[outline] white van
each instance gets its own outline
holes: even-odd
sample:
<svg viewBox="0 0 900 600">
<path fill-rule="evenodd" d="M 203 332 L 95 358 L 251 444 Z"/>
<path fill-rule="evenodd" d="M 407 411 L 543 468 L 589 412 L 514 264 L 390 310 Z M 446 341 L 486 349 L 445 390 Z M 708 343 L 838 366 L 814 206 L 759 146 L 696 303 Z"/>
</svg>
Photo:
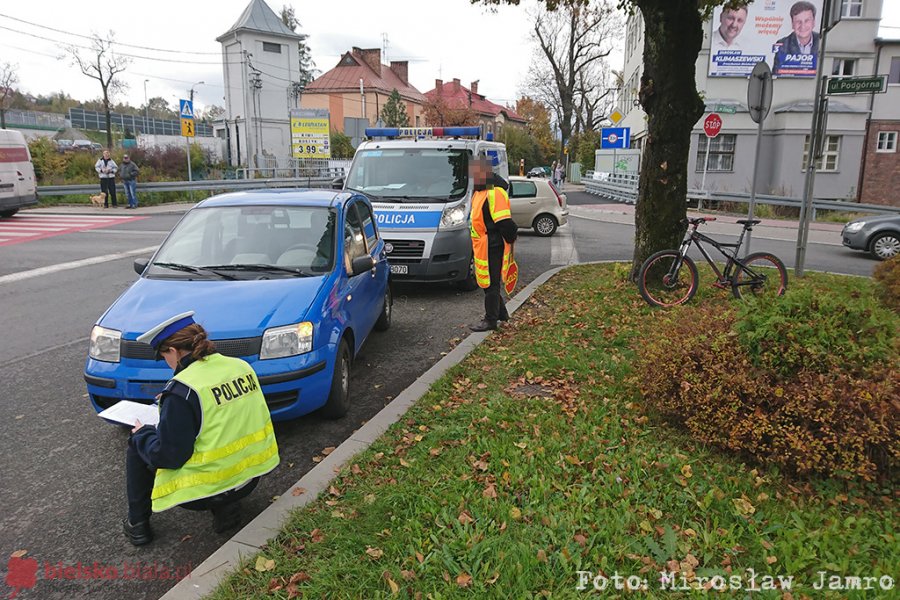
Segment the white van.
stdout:
<svg viewBox="0 0 900 600">
<path fill-rule="evenodd" d="M 490 158 L 496 174 L 507 180 L 509 175 L 505 144 L 481 138 L 481 127 L 366 128 L 367 140 L 359 145 L 343 186 L 347 190 L 363 192 L 372 200 L 378 226 L 386 242 L 386 252 L 393 280 L 400 282 L 454 282 L 462 289 L 476 289 L 472 256 L 469 216 L 473 186 L 468 176 L 469 161 L 476 157 Z"/>
<path fill-rule="evenodd" d="M 0 218 L 13 216 L 20 208 L 37 205 L 36 183 L 34 170 L 29 149 L 22 134 L 16 130 L 0 130 Z"/>
</svg>

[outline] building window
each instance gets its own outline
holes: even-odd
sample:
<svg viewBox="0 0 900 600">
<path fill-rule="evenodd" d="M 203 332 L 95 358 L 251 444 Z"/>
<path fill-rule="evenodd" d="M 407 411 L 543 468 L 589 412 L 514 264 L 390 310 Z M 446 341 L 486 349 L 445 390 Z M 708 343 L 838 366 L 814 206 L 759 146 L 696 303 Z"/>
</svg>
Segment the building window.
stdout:
<svg viewBox="0 0 900 600">
<path fill-rule="evenodd" d="M 841 18 L 856 17 L 862 17 L 862 10 L 863 0 L 842 0 L 841 5 Z"/>
<path fill-rule="evenodd" d="M 418 127 L 420 126 L 420 115 L 416 115 L 415 118 L 415 126 Z"/>
<path fill-rule="evenodd" d="M 282 50 L 280 44 L 278 44 L 267 42 L 263 42 L 263 51 L 267 52 L 276 53 L 280 54 Z"/>
<path fill-rule="evenodd" d="M 833 64 L 832 75 L 839 76 L 851 76 L 856 74 L 857 59 L 845 59 L 835 58 Z"/>
<path fill-rule="evenodd" d="M 825 137 L 825 142 L 823 146 L 823 155 L 817 170 L 821 172 L 838 172 L 841 136 L 834 136 L 830 135 Z M 805 136 L 802 169 L 805 173 L 808 164 L 809 148 L 809 136 Z"/>
<path fill-rule="evenodd" d="M 897 152 L 897 143 L 898 131 L 880 131 L 878 135 L 876 152 L 882 153 Z"/>
<path fill-rule="evenodd" d="M 705 134 L 700 134 L 698 140 L 697 164 L 696 172 L 701 173 L 704 171 L 703 162 L 707 155 L 707 144 L 709 144 L 709 157 L 706 170 L 709 172 L 732 172 L 733 170 L 736 141 L 736 134 L 721 134 L 714 139 L 707 138 Z"/>
<path fill-rule="evenodd" d="M 889 84 L 900 84 L 900 57 L 893 57 L 891 60 L 891 64 L 889 76 L 888 81 Z"/>
</svg>

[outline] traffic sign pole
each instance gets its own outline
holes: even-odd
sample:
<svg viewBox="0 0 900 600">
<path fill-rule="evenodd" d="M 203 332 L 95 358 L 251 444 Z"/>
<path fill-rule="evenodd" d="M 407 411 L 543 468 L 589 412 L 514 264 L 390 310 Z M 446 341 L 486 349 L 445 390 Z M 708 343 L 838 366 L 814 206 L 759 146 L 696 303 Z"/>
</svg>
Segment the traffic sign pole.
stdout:
<svg viewBox="0 0 900 600">
<path fill-rule="evenodd" d="M 754 219 L 761 149 L 761 141 L 763 133 L 763 124 L 771 106 L 772 99 L 773 85 L 771 69 L 765 61 L 760 61 L 753 70 L 748 88 L 748 106 L 751 118 L 758 123 L 753 176 L 748 213 L 748 220 Z M 751 250 L 752 231 L 747 229 L 745 256 L 749 255 Z"/>
<path fill-rule="evenodd" d="M 711 145 L 711 140 L 718 136 L 721 131 L 722 125 L 722 118 L 717 114 L 712 112 L 704 121 L 704 132 L 707 138 L 707 146 L 705 155 L 703 175 L 701 183 L 701 191 L 705 192 L 706 177 L 708 170 L 708 164 Z"/>
<path fill-rule="evenodd" d="M 820 31 L 821 31 L 816 73 L 816 97 L 813 109 L 812 124 L 810 135 L 809 150 L 807 154 L 807 169 L 804 184 L 804 195 L 800 213 L 795 261 L 795 276 L 801 279 L 804 275 L 804 267 L 809 228 L 811 219 L 815 177 L 818 162 L 821 153 L 822 139 L 825 133 L 825 121 L 824 116 L 827 109 L 827 98 L 826 93 L 827 79 L 824 75 L 824 65 L 826 44 L 829 31 L 837 21 L 832 22 L 831 18 L 834 13 L 834 0 L 824 0 L 823 10 Z"/>
</svg>

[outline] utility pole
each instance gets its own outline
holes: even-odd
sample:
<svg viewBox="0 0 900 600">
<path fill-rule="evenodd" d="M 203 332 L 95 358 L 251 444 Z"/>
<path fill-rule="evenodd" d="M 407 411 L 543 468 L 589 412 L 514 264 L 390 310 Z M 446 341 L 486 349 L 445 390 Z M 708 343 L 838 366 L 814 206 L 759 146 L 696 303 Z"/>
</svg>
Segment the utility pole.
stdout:
<svg viewBox="0 0 900 600">
<path fill-rule="evenodd" d="M 813 210 L 813 203 L 815 176 L 819 161 L 822 157 L 827 118 L 828 99 L 826 93 L 827 79 L 824 75 L 825 50 L 828 32 L 836 25 L 840 18 L 840 4 L 838 4 L 837 13 L 834 12 L 834 0 L 824 0 L 820 28 L 820 41 L 817 58 L 816 79 L 816 95 L 814 105 L 807 157 L 807 167 L 804 185 L 804 197 L 801 205 L 795 261 L 795 276 L 799 278 L 804 277 L 804 267 L 810 222 Z"/>
<path fill-rule="evenodd" d="M 145 99 L 145 129 L 149 129 L 149 107 L 147 91 L 147 84 L 149 81 L 149 79 L 145 79 L 143 83 L 144 87 Z"/>
<path fill-rule="evenodd" d="M 252 96 L 253 122 L 253 127 L 254 135 L 256 139 L 254 145 L 254 161 L 257 168 L 259 167 L 259 149 L 261 144 L 260 137 L 260 133 L 258 129 L 259 120 L 258 116 L 257 105 L 259 95 L 262 85 L 261 73 L 257 71 L 252 71 L 250 75 L 250 83 Z"/>
</svg>

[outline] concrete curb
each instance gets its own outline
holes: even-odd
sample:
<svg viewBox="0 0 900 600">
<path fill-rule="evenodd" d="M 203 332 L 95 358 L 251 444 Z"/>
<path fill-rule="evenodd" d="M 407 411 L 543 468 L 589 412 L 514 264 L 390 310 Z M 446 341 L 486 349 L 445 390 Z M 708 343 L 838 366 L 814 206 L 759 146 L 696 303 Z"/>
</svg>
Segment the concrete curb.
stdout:
<svg viewBox="0 0 900 600">
<path fill-rule="evenodd" d="M 447 370 L 459 363 L 491 333 L 470 333 L 470 335 L 402 392 L 390 403 L 281 495 L 277 500 L 192 571 L 189 577 L 183 579 L 162 596 L 160 600 L 194 600 L 212 592 L 224 578 L 239 567 L 242 561 L 257 553 L 268 541 L 279 533 L 291 510 L 313 502 L 321 492 L 325 491 L 340 469 L 357 454 L 366 449 L 407 412 Z M 542 285 L 560 271 L 574 265 L 552 268 L 539 276 L 507 303 L 509 312 L 514 313 Z M 291 489 L 301 487 L 307 491 L 299 496 L 292 496 Z"/>
</svg>

